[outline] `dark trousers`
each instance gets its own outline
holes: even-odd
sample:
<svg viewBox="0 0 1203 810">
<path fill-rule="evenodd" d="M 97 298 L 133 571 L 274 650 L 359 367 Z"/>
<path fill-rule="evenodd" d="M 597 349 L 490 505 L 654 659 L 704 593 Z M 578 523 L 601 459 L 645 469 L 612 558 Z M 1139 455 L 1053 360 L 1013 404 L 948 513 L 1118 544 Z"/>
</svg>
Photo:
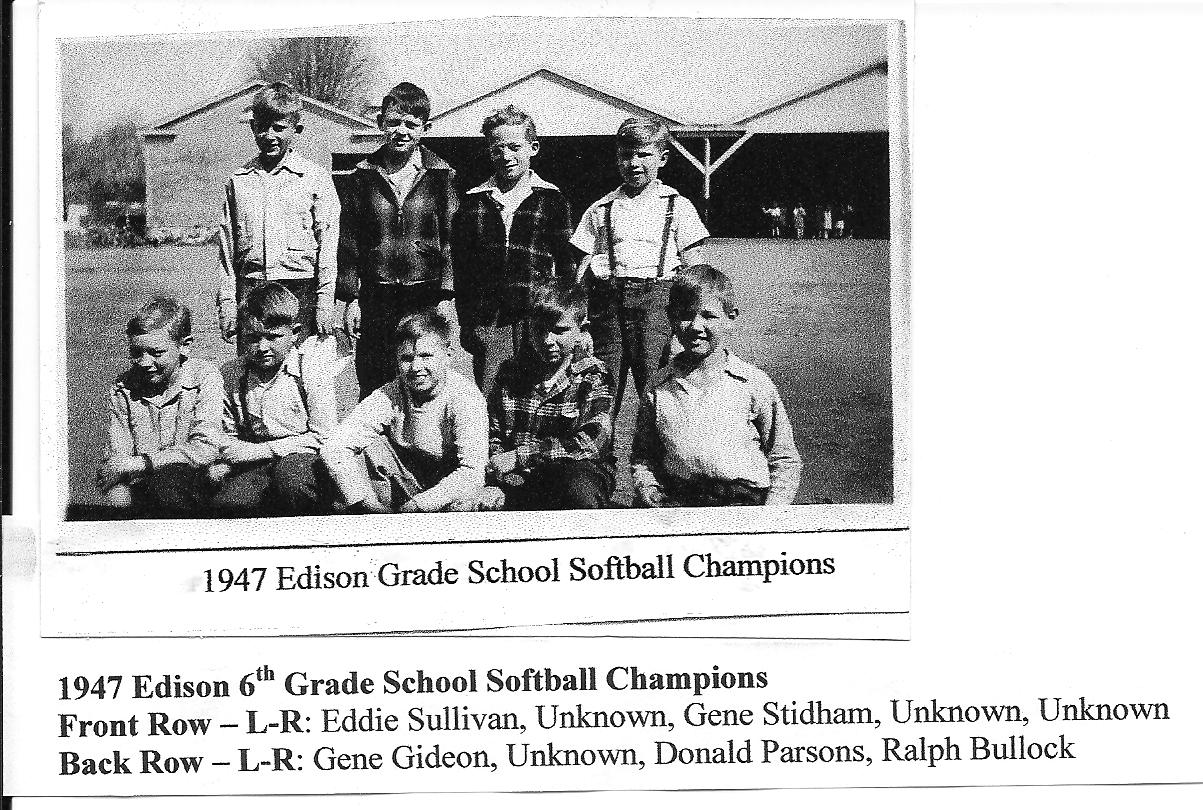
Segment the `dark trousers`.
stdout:
<svg viewBox="0 0 1203 810">
<path fill-rule="evenodd" d="M 237 467 L 222 481 L 211 502 L 212 516 L 226 518 L 301 515 L 320 514 L 319 504 L 321 499 L 316 473 L 317 453 L 294 453 L 280 458 L 267 460 Z"/>
<path fill-rule="evenodd" d="M 492 390 L 499 367 L 504 361 L 512 358 L 520 352 L 522 342 L 525 338 L 525 323 L 517 323 L 512 325 L 499 326 L 489 325 L 461 327 L 461 345 L 472 355 L 474 377 L 479 389 L 487 398 Z"/>
<path fill-rule="evenodd" d="M 298 344 L 317 332 L 316 325 L 317 296 L 315 279 L 282 280 L 278 282 L 295 295 L 299 301 L 298 322 L 302 328 L 297 340 Z M 237 281 L 237 291 L 238 301 L 240 304 L 247 292 L 267 282 L 260 277 L 240 277 Z M 240 328 L 237 337 L 237 349 L 239 357 L 244 355 L 248 349 Z"/>
<path fill-rule="evenodd" d="M 563 459 L 549 462 L 526 474 L 522 483 L 503 483 L 502 488 L 506 493 L 505 510 L 537 510 L 592 509 L 607 508 L 614 486 L 614 476 L 608 469 L 594 461 L 586 460 Z"/>
<path fill-rule="evenodd" d="M 642 394 L 652 374 L 667 362 L 671 338 L 671 330 L 666 310 L 671 281 L 626 282 L 594 280 L 590 294 L 590 330 L 594 343 L 594 356 L 605 364 L 614 381 L 615 393 L 612 413 L 616 415 L 623 399 L 627 370 L 631 371 L 637 391 Z"/>
<path fill-rule="evenodd" d="M 669 500 L 662 506 L 695 506 L 699 507 L 720 506 L 764 506 L 769 491 L 739 482 L 729 482 L 705 480 L 695 481 L 680 481 L 669 479 L 666 483 L 666 494 Z"/>
<path fill-rule="evenodd" d="M 203 516 L 208 507 L 210 486 L 204 469 L 183 465 L 170 465 L 154 469 L 150 474 L 130 486 L 131 502 L 129 517 L 149 519 L 168 518 L 194 518 Z"/>
<path fill-rule="evenodd" d="M 356 369 L 360 387 L 360 400 L 364 399 L 379 387 L 396 378 L 398 372 L 395 347 L 395 329 L 401 321 L 424 310 L 437 306 L 442 299 L 442 290 L 437 282 L 412 285 L 383 285 L 366 282 L 361 285 L 359 300 L 360 312 L 360 337 L 355 350 Z"/>
</svg>

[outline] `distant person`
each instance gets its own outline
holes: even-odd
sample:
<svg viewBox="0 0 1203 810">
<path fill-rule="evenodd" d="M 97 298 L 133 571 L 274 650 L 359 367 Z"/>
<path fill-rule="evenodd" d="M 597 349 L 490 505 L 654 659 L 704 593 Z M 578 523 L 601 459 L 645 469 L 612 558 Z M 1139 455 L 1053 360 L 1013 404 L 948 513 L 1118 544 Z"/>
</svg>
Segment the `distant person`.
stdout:
<svg viewBox="0 0 1203 810">
<path fill-rule="evenodd" d="M 336 260 L 339 237 L 340 202 L 329 171 L 293 151 L 293 142 L 303 132 L 301 98 L 289 84 L 277 81 L 260 89 L 253 98 L 251 129 L 260 154 L 234 172 L 226 184 L 222 223 L 219 233 L 219 255 L 222 274 L 218 294 L 219 327 L 225 341 L 233 341 L 240 334 L 236 308 L 249 290 L 270 280 L 284 285 L 300 301 L 300 341 L 320 342 L 325 362 L 334 358 Z M 240 356 L 246 353 L 246 343 L 239 338 L 236 348 Z"/>
<path fill-rule="evenodd" d="M 501 362 L 517 354 L 522 342 L 521 326 L 524 321 L 531 287 L 555 277 L 575 279 L 575 259 L 569 243 L 573 231 L 567 200 L 556 186 L 547 182 L 531 169 L 531 160 L 540 152 L 535 123 L 527 113 L 511 105 L 495 112 L 483 121 L 482 130 L 493 170 L 490 179 L 468 191 L 457 214 L 452 232 L 452 250 L 461 344 L 471 353 L 476 384 L 487 396 Z"/>
<path fill-rule="evenodd" d="M 224 388 L 223 435 L 219 443 L 221 454 L 209 469 L 209 479 L 218 485 L 210 506 L 216 517 L 246 517 L 319 514 L 321 501 L 315 469 L 320 446 L 338 421 L 334 388 L 327 364 L 296 343 L 303 332 L 298 298 L 279 282 L 269 282 L 249 290 L 239 311 L 239 322 L 246 353 L 222 365 Z"/>
<path fill-rule="evenodd" d="M 489 431 L 485 400 L 472 382 L 451 368 L 451 326 L 445 317 L 431 308 L 399 323 L 396 332 L 397 377 L 364 398 L 332 433 L 320 453 L 348 511 L 364 513 L 401 513 L 475 510 L 479 505 L 488 451 Z"/>
<path fill-rule="evenodd" d="M 95 479 L 109 506 L 122 516 L 140 518 L 199 517 L 207 510 L 209 485 L 204 471 L 216 459 L 222 428 L 222 379 L 214 364 L 192 357 L 191 310 L 171 297 L 150 298 L 130 319 L 126 327 L 131 367 L 119 377 L 109 392 L 108 447 Z"/>
<path fill-rule="evenodd" d="M 800 486 L 801 464 L 790 423 L 775 385 L 765 373 L 737 356 L 726 346 L 737 315 L 732 285 L 725 275 L 709 265 L 696 265 L 678 275 L 671 292 L 669 310 L 675 334 L 683 350 L 658 372 L 640 404 L 631 462 L 637 504 L 654 507 L 689 506 L 789 505 Z"/>
<path fill-rule="evenodd" d="M 451 318 L 454 278 L 451 254 L 451 223 L 460 204 L 452 167 L 419 143 L 429 129 L 430 101 L 424 90 L 406 81 L 396 86 L 384 98 L 376 122 L 385 135 L 385 144 L 358 164 L 349 177 L 343 203 L 337 299 L 347 302 L 344 319 L 347 332 L 357 341 L 355 358 L 361 400 L 397 376 L 396 356 L 392 346 L 396 327 L 402 320 L 436 305 L 444 317 Z"/>
<path fill-rule="evenodd" d="M 845 215 L 846 209 L 844 205 L 837 204 L 834 208 L 835 224 L 834 232 L 836 238 L 845 238 L 846 234 L 846 224 Z"/>
<path fill-rule="evenodd" d="M 779 202 L 774 201 L 765 211 L 768 219 L 770 237 L 775 238 L 781 237 L 784 233 L 785 217 L 784 212 Z"/>
<path fill-rule="evenodd" d="M 614 394 L 610 373 L 602 362 L 586 353 L 582 344 L 589 297 L 579 286 L 560 281 L 536 289 L 532 295 L 527 333 L 529 338 L 519 355 L 503 363 L 489 399 L 489 434 L 488 493 L 484 501 L 494 508 L 513 510 L 605 508 L 615 486 L 611 412 Z"/>
<path fill-rule="evenodd" d="M 670 136 L 666 124 L 655 119 L 632 117 L 623 122 L 616 135 L 616 162 L 622 185 L 588 207 L 570 242 L 584 255 L 579 270 L 589 291 L 589 316 L 594 355 L 605 364 L 615 387 L 613 405 L 615 419 L 622 400 L 628 368 L 640 393 L 653 372 L 666 361 L 672 332 L 665 314 L 669 287 L 679 268 L 698 259 L 698 248 L 709 235 L 692 202 L 658 179 L 658 172 L 667 163 Z"/>
<path fill-rule="evenodd" d="M 795 238 L 799 240 L 804 239 L 806 234 L 806 209 L 800 200 L 794 206 L 791 213 L 793 222 Z"/>
<path fill-rule="evenodd" d="M 833 215 L 832 206 L 829 204 L 824 207 L 822 215 L 822 228 L 821 232 L 823 240 L 831 238 L 833 227 Z"/>
</svg>

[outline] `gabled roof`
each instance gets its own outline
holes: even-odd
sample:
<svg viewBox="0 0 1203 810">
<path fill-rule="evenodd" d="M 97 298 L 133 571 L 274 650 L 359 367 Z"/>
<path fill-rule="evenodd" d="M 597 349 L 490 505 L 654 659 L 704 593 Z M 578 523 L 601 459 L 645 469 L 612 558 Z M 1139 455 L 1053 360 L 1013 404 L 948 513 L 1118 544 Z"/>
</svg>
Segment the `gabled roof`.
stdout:
<svg viewBox="0 0 1203 810">
<path fill-rule="evenodd" d="M 595 82 L 587 83 L 545 66 L 542 66 L 532 71 L 525 72 L 506 81 L 493 89 L 452 106 L 431 118 L 432 122 L 493 96 L 504 92 L 522 83 L 539 76 L 585 95 L 597 97 L 613 105 L 629 109 L 633 113 L 662 119 L 671 126 L 685 123 L 680 116 L 653 110 L 624 97 L 613 91 L 599 87 Z"/>
<path fill-rule="evenodd" d="M 778 98 L 767 105 L 748 112 L 733 122 L 732 126 L 736 128 L 743 127 L 756 119 L 799 101 L 814 97 L 836 88 L 850 83 L 876 72 L 888 73 L 888 65 L 886 60 L 877 60 L 833 80 L 828 80 L 812 86 L 799 93 L 791 93 L 786 96 Z"/>
<path fill-rule="evenodd" d="M 254 81 L 240 87 L 224 91 L 215 96 L 177 111 L 141 129 L 143 133 L 159 130 L 166 130 L 188 119 L 241 96 L 248 95 L 265 86 L 266 82 Z M 325 113 L 329 116 L 357 129 L 368 129 L 376 132 L 376 123 L 303 94 L 299 94 L 304 106 Z"/>
</svg>

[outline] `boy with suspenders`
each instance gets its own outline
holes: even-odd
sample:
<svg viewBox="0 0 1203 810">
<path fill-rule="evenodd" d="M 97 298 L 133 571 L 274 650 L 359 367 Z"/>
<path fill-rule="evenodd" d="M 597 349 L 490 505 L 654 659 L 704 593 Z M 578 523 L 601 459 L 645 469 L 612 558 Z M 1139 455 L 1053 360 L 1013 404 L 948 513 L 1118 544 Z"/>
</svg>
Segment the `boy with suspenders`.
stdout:
<svg viewBox="0 0 1203 810">
<path fill-rule="evenodd" d="M 651 376 L 665 361 L 672 333 L 666 313 L 669 289 L 678 269 L 695 258 L 696 247 L 709 235 L 691 201 L 658 180 L 658 171 L 666 164 L 670 133 L 663 122 L 640 117 L 625 120 L 617 132 L 617 165 L 623 184 L 588 208 L 570 242 L 584 255 L 579 268 L 590 291 L 589 315 L 594 355 L 605 364 L 616 384 L 612 414 L 616 417 L 622 400 L 627 370 L 631 370 L 637 390 L 642 394 Z"/>
</svg>

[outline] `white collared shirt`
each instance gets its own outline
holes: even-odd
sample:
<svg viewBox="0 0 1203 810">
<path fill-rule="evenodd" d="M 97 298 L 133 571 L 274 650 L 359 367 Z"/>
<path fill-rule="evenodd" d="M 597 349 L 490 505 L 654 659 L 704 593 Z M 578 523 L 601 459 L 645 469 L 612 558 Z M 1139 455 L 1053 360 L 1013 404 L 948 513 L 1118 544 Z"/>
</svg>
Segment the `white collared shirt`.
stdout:
<svg viewBox="0 0 1203 810">
<path fill-rule="evenodd" d="M 535 187 L 558 191 L 558 187 L 544 180 L 534 170 L 528 170 L 526 176 L 518 181 L 510 191 L 504 192 L 499 188 L 494 177 L 468 191 L 467 194 L 488 193 L 496 204 L 504 225 L 507 243 L 513 220 L 517 209 L 533 192 Z"/>
<path fill-rule="evenodd" d="M 656 180 L 632 199 L 620 187 L 592 205 L 585 213 L 570 242 L 584 253 L 591 255 L 590 266 L 595 277 L 657 278 L 661 254 L 664 249 L 664 226 L 668 211 L 668 198 L 676 196 L 664 262 L 664 278 L 671 278 L 681 263 L 681 252 L 710 236 L 692 203 L 670 186 Z M 611 270 L 605 208 L 609 205 L 611 210 L 615 267 Z"/>
<path fill-rule="evenodd" d="M 423 164 L 420 149 L 415 146 L 406 164 L 395 172 L 382 172 L 393 188 L 397 196 L 398 203 L 403 203 L 415 184 L 419 173 L 423 168 Z"/>
<path fill-rule="evenodd" d="M 767 505 L 789 505 L 793 500 L 800 485 L 801 463 L 790 423 L 776 386 L 764 372 L 729 352 L 721 374 L 704 386 L 691 381 L 675 361 L 656 372 L 641 400 L 632 452 L 632 474 L 636 490 L 662 489 L 664 483 L 656 476 L 665 475 L 681 481 L 738 482 L 768 490 Z"/>
</svg>

